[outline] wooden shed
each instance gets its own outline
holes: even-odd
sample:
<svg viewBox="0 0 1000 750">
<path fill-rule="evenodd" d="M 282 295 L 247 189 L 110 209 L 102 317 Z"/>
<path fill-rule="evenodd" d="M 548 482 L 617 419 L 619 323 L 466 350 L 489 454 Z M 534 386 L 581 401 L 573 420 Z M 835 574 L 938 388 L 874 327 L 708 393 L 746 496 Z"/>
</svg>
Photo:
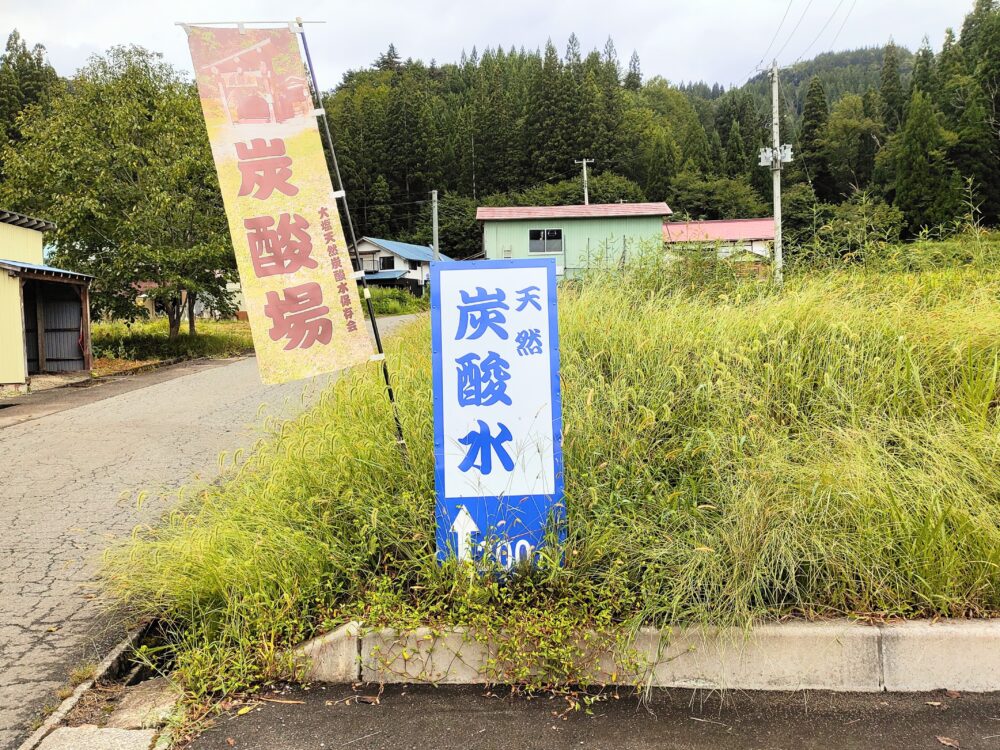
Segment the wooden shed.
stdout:
<svg viewBox="0 0 1000 750">
<path fill-rule="evenodd" d="M 53 223 L 0 209 L 0 387 L 27 388 L 32 375 L 54 372 L 89 371 L 91 367 L 89 292 L 92 276 L 47 266 L 43 261 L 44 232 L 56 229 Z"/>
</svg>

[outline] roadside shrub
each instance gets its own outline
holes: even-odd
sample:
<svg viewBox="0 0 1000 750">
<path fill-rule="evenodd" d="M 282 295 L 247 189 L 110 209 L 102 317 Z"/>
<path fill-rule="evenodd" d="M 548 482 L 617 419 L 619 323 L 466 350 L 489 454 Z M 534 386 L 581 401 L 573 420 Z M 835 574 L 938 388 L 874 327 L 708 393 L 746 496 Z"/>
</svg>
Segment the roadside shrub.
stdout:
<svg viewBox="0 0 1000 750">
<path fill-rule="evenodd" d="M 844 203 L 837 205 L 819 204 L 814 207 L 813 226 L 800 228 L 795 235 L 800 239 L 790 255 L 794 262 L 804 263 L 812 266 L 837 264 L 845 262 L 862 262 L 877 261 L 880 256 L 899 246 L 899 239 L 902 231 L 904 218 L 899 210 L 866 191 L 857 191 Z"/>
<path fill-rule="evenodd" d="M 429 309 L 429 296 L 416 296 L 406 289 L 386 287 L 369 286 L 369 290 L 376 316 L 389 316 L 422 312 Z M 367 306 L 362 304 L 366 316 L 367 318 Z"/>
<path fill-rule="evenodd" d="M 105 358 L 139 360 L 155 360 L 179 357 L 229 357 L 253 351 L 253 344 L 248 323 L 241 321 L 198 320 L 196 336 L 186 334 L 186 327 L 174 341 L 168 339 L 168 326 L 165 317 L 149 321 L 114 321 L 93 323 L 91 331 L 94 358 Z"/>
</svg>

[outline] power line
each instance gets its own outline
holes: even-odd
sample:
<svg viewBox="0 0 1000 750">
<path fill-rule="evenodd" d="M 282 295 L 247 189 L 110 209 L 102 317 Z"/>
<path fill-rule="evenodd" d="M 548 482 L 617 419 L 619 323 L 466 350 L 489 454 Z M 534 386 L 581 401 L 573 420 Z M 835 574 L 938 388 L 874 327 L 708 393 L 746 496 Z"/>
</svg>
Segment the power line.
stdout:
<svg viewBox="0 0 1000 750">
<path fill-rule="evenodd" d="M 421 204 L 431 202 L 428 200 L 416 200 L 414 201 L 407 201 L 395 203 L 368 203 L 362 204 L 366 207 L 393 207 L 397 206 Z"/>
<path fill-rule="evenodd" d="M 824 33 L 843 4 L 844 0 L 839 0 L 832 13 L 815 37 L 797 59 L 792 63 L 793 65 L 801 61 L 808 52 Z"/>
<path fill-rule="evenodd" d="M 786 39 L 785 42 L 775 55 L 775 58 L 779 58 L 801 25 L 813 2 L 813 0 L 809 0 L 798 21 Z"/>
<path fill-rule="evenodd" d="M 852 3 L 842 23 L 830 44 L 831 51 L 833 51 L 833 48 L 836 42 L 844 28 L 855 7 L 857 0 L 852 0 Z"/>
<path fill-rule="evenodd" d="M 789 123 L 792 130 L 792 139 L 795 149 L 798 153 L 798 160 L 802 168 L 811 187 L 813 183 L 807 161 L 803 156 L 800 137 L 801 123 L 795 118 L 790 118 Z M 784 86 L 780 85 L 780 79 L 778 89 L 785 104 L 786 110 L 790 115 L 794 110 L 793 105 L 789 101 L 787 92 Z"/>
<path fill-rule="evenodd" d="M 782 28 L 794 1 L 795 0 L 789 0 L 784 13 L 768 45 L 757 64 L 754 67 L 751 73 L 761 70 L 761 66 L 774 44 Z M 749 73 L 747 77 L 748 79 L 750 74 Z"/>
</svg>

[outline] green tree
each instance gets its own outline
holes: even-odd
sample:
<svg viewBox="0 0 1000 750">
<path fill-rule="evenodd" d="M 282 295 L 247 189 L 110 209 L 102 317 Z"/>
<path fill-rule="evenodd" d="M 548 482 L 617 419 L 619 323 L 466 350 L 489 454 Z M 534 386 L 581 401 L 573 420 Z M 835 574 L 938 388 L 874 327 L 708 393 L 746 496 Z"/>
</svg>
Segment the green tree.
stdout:
<svg viewBox="0 0 1000 750">
<path fill-rule="evenodd" d="M 724 158 L 726 177 L 737 178 L 745 175 L 749 172 L 750 159 L 740 131 L 739 121 L 734 119 L 730 128 L 726 143 Z"/>
<path fill-rule="evenodd" d="M 571 113 L 572 108 L 561 64 L 553 44 L 549 41 L 546 46 L 542 65 L 536 76 L 531 88 L 531 98 L 532 106 L 528 109 L 525 134 L 530 156 L 530 168 L 535 179 L 546 180 L 562 176 L 572 167 L 574 158 L 580 158 L 574 152 L 574 140 L 570 130 L 573 124 Z"/>
<path fill-rule="evenodd" d="M 391 199 L 388 182 L 383 175 L 378 175 L 372 186 L 371 190 L 368 196 L 369 201 L 365 208 L 365 225 L 364 234 L 383 239 L 389 235 L 389 227 L 392 211 L 390 204 Z"/>
<path fill-rule="evenodd" d="M 228 306 L 227 282 L 234 278 L 235 264 L 215 172 L 196 91 L 156 54 L 134 47 L 114 47 L 103 57 L 94 57 L 78 72 L 66 94 L 52 101 L 45 112 L 21 121 L 22 139 L 4 149 L 6 180 L 0 188 L 0 204 L 57 222 L 58 229 L 46 237 L 55 247 L 55 264 L 96 276 L 93 301 L 98 313 L 133 319 L 139 312 L 135 302 L 137 283 L 154 282 L 150 294 L 166 308 L 171 338 L 176 337 L 184 311 L 180 294 L 185 290 L 191 302 L 199 298 L 220 309 Z"/>
<path fill-rule="evenodd" d="M 895 204 L 903 213 L 910 233 L 914 234 L 924 227 L 938 226 L 954 219 L 958 213 L 960 186 L 957 173 L 947 158 L 948 149 L 956 140 L 955 135 L 942 127 L 940 117 L 928 96 L 918 89 L 909 103 L 909 114 L 900 138 L 893 150 L 895 165 Z"/>
<path fill-rule="evenodd" d="M 633 51 L 632 55 L 629 62 L 628 71 L 624 80 L 624 86 L 627 90 L 634 91 L 638 91 L 641 87 L 642 77 L 639 57 L 637 51 Z"/>
<path fill-rule="evenodd" d="M 680 216 L 687 215 L 694 219 L 719 219 L 750 218 L 760 216 L 767 211 L 766 205 L 759 196 L 746 182 L 723 177 L 719 178 L 706 178 L 690 171 L 683 171 L 674 178 L 671 189 L 673 196 L 671 207 Z"/>
<path fill-rule="evenodd" d="M 888 132 L 893 133 L 902 126 L 906 101 L 899 73 L 898 51 L 895 45 L 890 42 L 884 49 L 881 76 L 880 94 L 883 104 L 882 118 Z"/>
<path fill-rule="evenodd" d="M 984 27 L 989 25 L 997 13 L 998 8 L 996 0 L 976 0 L 973 10 L 965 17 L 961 32 L 961 42 L 969 61 L 979 60 L 987 50 L 983 48 Z"/>
<path fill-rule="evenodd" d="M 782 227 L 783 239 L 789 243 L 790 253 L 794 253 L 796 247 L 810 240 L 824 220 L 824 214 L 825 204 L 820 203 L 811 185 L 807 183 L 800 183 L 791 186 L 782 193 Z"/>
<path fill-rule="evenodd" d="M 961 45 L 957 43 L 953 30 L 949 28 L 946 32 L 941 52 L 938 59 L 938 95 L 936 100 L 941 110 L 951 124 L 957 122 L 963 107 L 963 95 L 967 82 L 970 78 Z"/>
<path fill-rule="evenodd" d="M 856 189 L 863 189 L 870 183 L 874 169 L 874 157 L 877 143 L 881 137 L 881 125 L 868 115 L 864 100 L 856 94 L 847 94 L 834 105 L 822 140 L 833 181 L 833 193 L 837 196 L 848 196 Z"/>
<path fill-rule="evenodd" d="M 810 81 L 799 133 L 799 159 L 818 197 L 822 200 L 831 200 L 835 195 L 835 188 L 825 145 L 826 131 L 829 118 L 829 109 L 823 84 L 819 76 L 814 76 Z"/>
<path fill-rule="evenodd" d="M 46 58 L 45 48 L 39 44 L 30 49 L 15 28 L 8 37 L 4 51 L 0 56 L 0 141 L 19 140 L 20 134 L 16 121 L 19 115 L 28 107 L 35 104 L 44 104 L 59 85 L 59 78 Z"/>
<path fill-rule="evenodd" d="M 571 33 L 567 43 L 567 48 L 564 60 L 564 69 L 571 75 L 575 77 L 578 81 L 582 80 L 583 68 L 580 43 L 578 38 L 575 33 Z"/>
<path fill-rule="evenodd" d="M 963 97 L 967 101 L 957 123 L 957 138 L 949 154 L 951 159 L 962 178 L 972 178 L 974 197 L 979 202 L 985 223 L 994 224 L 1000 217 L 1000 170 L 996 167 L 1000 161 L 1000 149 L 990 128 L 985 105 L 985 98 L 975 83 L 970 80 L 969 85 L 973 92 Z"/>
<path fill-rule="evenodd" d="M 375 68 L 382 71 L 398 71 L 401 67 L 401 61 L 394 44 L 390 43 L 386 51 L 378 56 L 374 64 Z"/>
<path fill-rule="evenodd" d="M 988 13 L 984 12 L 975 29 L 975 43 L 969 59 L 974 62 L 973 76 L 985 96 L 985 106 L 987 119 L 996 143 L 1000 141 L 1000 9 L 994 4 Z M 977 3 L 976 12 L 980 12 L 980 6 L 985 3 Z"/>
<path fill-rule="evenodd" d="M 709 175 L 718 176 L 725 174 L 726 159 L 725 150 L 718 130 L 713 128 L 709 140 L 709 163 L 702 171 Z"/>
<path fill-rule="evenodd" d="M 910 81 L 910 97 L 915 90 L 920 90 L 933 100 L 937 101 L 939 97 L 938 74 L 934 53 L 932 52 L 928 38 L 925 36 L 914 58 L 914 65 Z"/>
<path fill-rule="evenodd" d="M 593 71 L 588 71 L 584 81 L 579 90 L 577 112 L 576 116 L 577 130 L 575 140 L 575 151 L 583 158 L 606 157 L 605 146 L 611 135 L 607 129 L 603 94 Z M 599 158 L 595 168 L 600 169 L 603 158 Z"/>
<path fill-rule="evenodd" d="M 642 173 L 640 183 L 645 194 L 653 201 L 667 200 L 670 194 L 671 182 L 678 168 L 679 150 L 667 127 L 654 125 L 643 141 L 642 154 Z"/>
<path fill-rule="evenodd" d="M 545 206 L 556 205 L 579 204 L 583 202 L 582 178 L 577 177 L 553 183 L 540 183 L 524 190 L 501 194 L 494 194 L 483 199 L 483 205 Z M 622 202 L 642 202 L 646 200 L 646 196 L 639 185 L 625 177 L 609 171 L 594 176 L 589 182 L 590 200 L 592 204 L 608 204 Z"/>
</svg>

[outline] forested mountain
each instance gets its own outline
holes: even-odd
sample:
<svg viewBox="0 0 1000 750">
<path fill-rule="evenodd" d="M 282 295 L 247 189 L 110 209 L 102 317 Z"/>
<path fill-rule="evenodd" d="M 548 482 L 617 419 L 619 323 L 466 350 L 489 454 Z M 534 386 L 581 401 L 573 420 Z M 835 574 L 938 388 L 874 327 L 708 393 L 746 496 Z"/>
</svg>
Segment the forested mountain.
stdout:
<svg viewBox="0 0 1000 750">
<path fill-rule="evenodd" d="M 740 88 L 729 90 L 702 82 L 673 85 L 660 75 L 644 80 L 638 54 L 623 66 L 610 38 L 602 51 L 583 52 L 573 35 L 561 55 L 551 41 L 541 50 L 492 48 L 463 55 L 458 63 L 441 65 L 402 58 L 392 45 L 369 69 L 353 71 L 325 99 L 350 194 L 362 231 L 425 242 L 429 239 L 427 192 L 437 188 L 442 194 L 442 244 L 448 252 L 464 256 L 479 245 L 473 217 L 476 204 L 535 202 L 582 202 L 582 185 L 575 159 L 590 158 L 601 200 L 666 200 L 679 214 L 702 218 L 742 217 L 770 212 L 770 174 L 757 165 L 757 151 L 770 141 L 770 93 L 767 75 L 758 75 Z M 797 157 L 786 173 L 793 230 L 798 217 L 854 199 L 859 191 L 895 210 L 895 221 L 906 233 L 954 219 L 959 214 L 965 180 L 972 177 L 974 196 L 989 223 L 1000 215 L 1000 177 L 997 122 L 1000 48 L 1000 13 L 994 0 L 978 0 L 958 36 L 951 32 L 937 55 L 926 44 L 915 54 L 893 45 L 821 55 L 781 70 L 783 139 L 793 144 Z"/>
<path fill-rule="evenodd" d="M 782 69 L 781 80 L 787 105 L 796 116 L 801 116 L 804 107 L 808 86 L 813 77 L 818 77 L 823 84 L 828 100 L 832 103 L 847 94 L 862 95 L 870 89 L 879 87 L 885 47 L 867 47 L 853 50 L 821 53 L 812 59 L 799 62 Z M 767 72 L 760 72 L 744 85 L 761 101 L 761 106 L 770 106 L 770 80 Z M 900 75 L 903 82 L 908 81 L 912 68 L 913 54 L 905 48 L 896 47 Z"/>
<path fill-rule="evenodd" d="M 443 251 L 461 258 L 478 250 L 480 241 L 474 217 L 476 205 L 580 203 L 583 198 L 578 159 L 592 159 L 591 199 L 595 202 L 666 200 L 679 217 L 736 218 L 770 213 L 770 171 L 758 165 L 758 150 L 770 141 L 770 96 L 767 75 L 759 74 L 737 89 L 701 82 L 671 84 L 668 71 L 645 77 L 636 52 L 624 63 L 610 38 L 601 50 L 585 52 L 572 34 L 561 53 L 551 41 L 542 49 L 473 49 L 453 64 L 404 59 L 392 44 L 367 68 L 348 72 L 324 100 L 359 233 L 425 243 L 430 240 L 430 190 L 439 190 Z M 794 146 L 795 158 L 784 174 L 787 225 L 793 242 L 825 222 L 858 213 L 880 217 L 879 232 L 915 234 L 922 228 L 952 222 L 964 211 L 963 198 L 980 206 L 984 221 L 995 224 L 1000 216 L 1000 15 L 996 0 L 976 0 L 959 33 L 948 32 L 940 52 L 923 45 L 915 54 L 893 45 L 819 55 L 781 70 L 781 138 Z M 14 32 L 0 61 L 0 133 L 6 137 L 5 155 L 19 155 L 23 174 L 33 174 L 28 154 L 45 152 L 20 143 L 25 125 L 44 118 L 53 98 L 71 95 L 94 67 L 83 68 L 68 88 L 56 77 L 39 46 L 32 49 Z M 43 211 L 50 197 L 33 195 L 35 209 Z"/>
</svg>

